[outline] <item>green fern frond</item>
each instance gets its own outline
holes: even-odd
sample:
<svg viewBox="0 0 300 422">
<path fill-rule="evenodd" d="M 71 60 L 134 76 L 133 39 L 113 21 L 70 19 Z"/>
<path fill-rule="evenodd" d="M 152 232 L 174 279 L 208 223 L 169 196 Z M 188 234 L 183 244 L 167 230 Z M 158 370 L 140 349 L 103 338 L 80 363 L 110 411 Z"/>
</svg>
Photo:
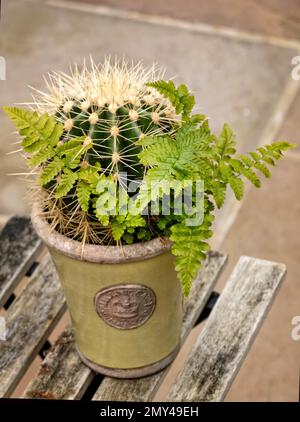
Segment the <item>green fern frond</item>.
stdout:
<svg viewBox="0 0 300 422">
<path fill-rule="evenodd" d="M 261 187 L 261 182 L 259 178 L 255 172 L 250 169 L 244 169 L 242 173 L 254 186 L 258 188 Z"/>
<path fill-rule="evenodd" d="M 15 124 L 21 136 L 23 137 L 22 146 L 25 152 L 32 153 L 37 153 L 43 148 L 50 146 L 48 145 L 54 146 L 58 143 L 63 133 L 63 126 L 61 123 L 57 123 L 55 116 L 50 116 L 46 114 L 39 116 L 37 112 L 14 107 L 4 107 L 2 108 Z"/>
<path fill-rule="evenodd" d="M 100 174 L 99 176 L 99 171 L 101 168 L 100 164 L 92 167 L 90 166 L 86 168 L 81 168 L 78 173 L 79 180 L 81 180 L 87 182 L 90 186 L 94 194 L 95 192 L 96 194 L 96 188 L 98 183 L 101 178 Z"/>
<path fill-rule="evenodd" d="M 211 188 L 213 195 L 215 201 L 218 208 L 221 208 L 225 200 L 226 194 L 226 184 L 218 181 L 216 181 L 216 182 L 212 184 Z"/>
<path fill-rule="evenodd" d="M 47 185 L 50 182 L 59 174 L 64 167 L 64 161 L 63 161 L 58 157 L 54 157 L 53 161 L 51 162 L 43 169 L 39 179 L 39 183 L 43 186 Z"/>
<path fill-rule="evenodd" d="M 92 192 L 91 187 L 89 184 L 82 180 L 80 180 L 77 184 L 77 196 L 78 202 L 80 206 L 83 211 L 87 212 L 89 208 L 89 205 L 91 193 Z"/>
<path fill-rule="evenodd" d="M 255 162 L 254 165 L 254 167 L 262 173 L 263 173 L 266 178 L 270 178 L 271 177 L 271 173 L 269 169 L 261 162 Z"/>
<path fill-rule="evenodd" d="M 168 98 L 174 107 L 177 114 L 182 114 L 183 120 L 188 121 L 192 110 L 195 104 L 195 96 L 191 95 L 186 85 L 181 84 L 176 88 L 172 80 L 167 81 L 161 80 L 156 81 L 148 83 L 146 85 L 154 88 L 161 94 L 166 98 Z M 196 116 L 193 121 L 201 121 L 201 115 L 200 120 L 199 119 L 200 114 Z"/>
<path fill-rule="evenodd" d="M 151 143 L 147 146 L 147 138 L 143 151 L 139 154 L 140 162 L 147 166 L 157 166 L 148 170 L 148 174 L 152 179 L 156 178 L 160 180 L 167 179 L 168 181 L 171 176 L 176 176 L 180 178 L 193 177 L 201 177 L 205 180 L 212 171 L 212 166 L 211 137 L 207 129 L 200 127 L 198 130 L 190 125 L 181 127 L 175 139 L 169 136 L 159 136 L 155 139 L 151 138 Z"/>
<path fill-rule="evenodd" d="M 24 129 L 28 129 L 31 125 L 35 125 L 36 127 L 36 124 L 39 119 L 38 113 L 37 112 L 33 112 L 29 110 L 15 107 L 6 107 L 6 106 L 2 108 L 4 111 L 8 116 L 14 123 L 16 127 L 19 131 Z"/>
<path fill-rule="evenodd" d="M 111 226 L 112 231 L 112 235 L 114 239 L 114 240 L 119 241 L 124 234 L 125 232 L 126 226 L 122 224 L 121 224 L 117 221 L 112 221 Z"/>
<path fill-rule="evenodd" d="M 161 163 L 165 162 L 167 166 L 171 168 L 174 161 L 178 159 L 178 149 L 174 139 L 169 136 L 161 136 L 159 137 L 155 137 L 155 141 L 151 136 L 152 143 L 139 153 L 140 162 L 146 166 L 151 165 L 157 165 Z"/>
<path fill-rule="evenodd" d="M 244 192 L 244 184 L 242 179 L 238 177 L 230 177 L 229 179 L 229 183 L 232 189 L 237 200 L 241 200 L 243 196 Z"/>
<path fill-rule="evenodd" d="M 219 158 L 219 160 L 226 160 L 230 158 L 236 151 L 236 144 L 235 137 L 231 129 L 228 124 L 225 123 L 222 130 L 219 138 L 216 138 L 216 145 L 217 151 Z"/>
<path fill-rule="evenodd" d="M 91 144 L 84 145 L 85 136 L 81 137 L 78 137 L 70 140 L 57 147 L 56 152 L 61 157 L 65 157 L 65 163 L 68 168 L 72 169 L 77 168 L 79 164 L 82 156 L 91 148 Z"/>
<path fill-rule="evenodd" d="M 54 157 L 55 153 L 55 149 L 51 146 L 50 145 L 45 148 L 41 150 L 31 157 L 28 161 L 29 166 L 34 167 L 34 166 L 38 166 L 48 161 Z"/>
<path fill-rule="evenodd" d="M 206 258 L 206 252 L 211 248 L 205 240 L 212 236 L 212 232 L 210 229 L 214 216 L 206 214 L 202 225 L 197 227 L 191 226 L 186 226 L 184 220 L 181 222 L 172 226 L 170 240 L 174 243 L 172 247 L 172 252 L 176 257 L 175 263 L 176 263 L 175 269 L 178 273 L 178 276 L 182 286 L 183 294 L 188 297 L 193 281 L 201 267 L 201 263 Z"/>
<path fill-rule="evenodd" d="M 229 183 L 237 199 L 241 199 L 243 196 L 244 186 L 240 176 L 243 176 L 249 180 L 254 186 L 259 187 L 262 185 L 259 177 L 253 169 L 260 171 L 265 177 L 269 178 L 272 174 L 265 164 L 275 165 L 275 161 L 281 159 L 285 150 L 286 150 L 295 146 L 286 142 L 276 142 L 272 144 L 257 148 L 256 152 L 249 152 L 247 156 L 246 154 L 231 157 L 231 142 L 232 138 L 231 131 L 227 128 L 223 134 L 223 139 L 229 139 L 229 142 L 223 142 L 221 150 L 219 147 L 219 157 L 222 157 L 218 163 L 217 174 L 222 178 L 225 183 Z"/>
<path fill-rule="evenodd" d="M 142 227 L 146 226 L 146 223 L 144 219 L 141 215 L 132 215 L 128 213 L 129 214 L 123 215 L 119 215 L 113 218 L 111 225 L 112 231 L 112 235 L 114 239 L 114 240 L 119 241 L 125 233 L 127 231 L 128 231 L 130 235 L 133 231 L 134 230 L 129 230 L 138 227 Z M 125 238 L 126 243 L 130 243 L 131 236 L 129 236 L 126 241 L 126 239 Z M 132 239 L 133 241 L 133 236 Z"/>
<path fill-rule="evenodd" d="M 291 144 L 287 142 L 283 141 L 273 142 L 272 144 L 257 148 L 257 151 L 261 154 L 261 158 L 264 162 L 269 162 L 265 160 L 268 159 L 270 164 L 272 164 L 272 158 L 276 160 L 280 160 L 283 156 L 283 152 L 287 150 L 296 146 L 295 144 Z"/>
<path fill-rule="evenodd" d="M 56 198 L 60 198 L 67 195 L 69 192 L 73 187 L 78 178 L 78 174 L 68 169 L 64 169 L 64 173 L 62 174 L 61 179 L 58 184 L 56 188 L 55 195 Z"/>
</svg>

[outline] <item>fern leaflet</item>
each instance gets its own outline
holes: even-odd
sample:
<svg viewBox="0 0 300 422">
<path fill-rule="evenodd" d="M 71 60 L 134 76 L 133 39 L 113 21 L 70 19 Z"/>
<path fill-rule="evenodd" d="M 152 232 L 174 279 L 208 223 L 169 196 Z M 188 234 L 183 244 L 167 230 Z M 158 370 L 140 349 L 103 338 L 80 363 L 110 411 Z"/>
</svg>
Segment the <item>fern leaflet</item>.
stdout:
<svg viewBox="0 0 300 422">
<path fill-rule="evenodd" d="M 58 184 L 55 192 L 55 196 L 56 198 L 60 198 L 67 195 L 72 188 L 78 178 L 78 174 L 68 169 L 64 169 L 64 173 L 62 174 L 61 179 Z"/>
</svg>

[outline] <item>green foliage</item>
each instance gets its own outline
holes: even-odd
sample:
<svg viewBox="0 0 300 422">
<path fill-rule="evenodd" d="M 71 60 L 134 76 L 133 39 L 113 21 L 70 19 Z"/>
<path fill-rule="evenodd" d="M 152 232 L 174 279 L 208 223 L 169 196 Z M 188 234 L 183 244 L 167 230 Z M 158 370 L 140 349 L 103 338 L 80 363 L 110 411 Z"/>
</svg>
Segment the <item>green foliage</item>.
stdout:
<svg viewBox="0 0 300 422">
<path fill-rule="evenodd" d="M 86 138 L 84 135 L 83 137 L 79 137 L 68 141 L 57 147 L 56 152 L 57 155 L 64 158 L 65 166 L 71 169 L 76 169 L 80 164 L 82 156 L 87 153 L 87 151 L 91 148 L 91 144 L 83 145 Z"/>
<path fill-rule="evenodd" d="M 186 121 L 189 120 L 190 114 L 195 104 L 195 99 L 194 95 L 191 95 L 186 85 L 181 84 L 176 88 L 172 80 L 166 81 L 162 80 L 158 80 L 158 81 L 147 83 L 147 86 L 154 88 L 166 98 L 168 98 L 174 107 L 177 114 L 182 114 L 182 118 Z M 202 116 L 198 115 L 196 117 L 194 116 L 193 122 L 197 123 L 200 121 Z"/>
<path fill-rule="evenodd" d="M 49 145 L 39 151 L 31 157 L 28 161 L 29 166 L 32 167 L 39 166 L 44 163 L 45 163 L 51 159 L 55 156 L 55 149 L 51 146 Z"/>
<path fill-rule="evenodd" d="M 118 215 L 113 218 L 112 223 L 112 233 L 114 240 L 119 241 L 126 233 L 128 242 L 126 243 L 132 243 L 130 239 L 134 240 L 132 234 L 135 228 L 140 227 L 145 227 L 146 223 L 145 219 L 140 215 L 132 215 L 128 213 L 127 215 Z"/>
<path fill-rule="evenodd" d="M 45 161 L 53 157 L 52 150 L 49 146 L 54 147 L 58 143 L 63 131 L 63 125 L 57 122 L 54 116 L 50 116 L 46 114 L 39 116 L 37 112 L 22 109 L 14 107 L 4 107 L 2 108 L 15 124 L 23 139 L 21 144 L 25 152 L 33 154 L 32 158 L 43 149 L 46 148 L 49 154 L 48 156 L 44 154 Z M 39 165 L 40 157 L 37 161 Z"/>
<path fill-rule="evenodd" d="M 215 138 L 216 150 L 216 165 L 213 178 L 215 181 L 212 185 L 212 191 L 217 207 L 221 208 L 225 199 L 225 195 L 222 196 L 219 188 L 224 191 L 224 185 L 229 184 L 235 195 L 236 199 L 241 200 L 244 193 L 244 183 L 240 176 L 244 176 L 247 179 L 256 187 L 261 187 L 261 182 L 260 178 L 255 170 L 257 170 L 269 179 L 271 175 L 270 171 L 265 164 L 275 165 L 275 161 L 281 159 L 284 151 L 294 146 L 286 142 L 276 142 L 272 144 L 257 148 L 255 152 L 239 155 L 235 155 L 236 151 L 236 144 L 234 135 L 228 125 L 225 124 L 219 138 Z"/>
<path fill-rule="evenodd" d="M 140 143 L 144 149 L 139 155 L 143 164 L 150 167 L 144 181 L 157 181 L 166 180 L 177 181 L 202 179 L 205 185 L 206 205 L 204 212 L 204 220 L 202 224 L 197 226 L 187 226 L 188 215 L 183 215 L 181 221 L 172 225 L 170 238 L 174 243 L 172 250 L 176 258 L 176 269 L 183 287 L 183 292 L 187 295 L 190 289 L 192 281 L 200 267 L 200 262 L 204 259 L 208 246 L 206 241 L 212 234 L 210 228 L 212 220 L 212 199 L 220 209 L 225 201 L 227 185 L 231 186 L 237 200 L 242 199 L 244 192 L 244 183 L 242 176 L 258 187 L 262 184 L 256 170 L 260 171 L 264 176 L 269 177 L 270 173 L 265 164 L 273 164 L 282 157 L 284 151 L 293 146 L 285 142 L 279 142 L 259 148 L 254 152 L 245 155 L 237 155 L 235 138 L 229 126 L 225 124 L 219 137 L 211 134 L 208 125 L 203 123 L 199 129 L 192 124 L 186 122 L 177 132 L 175 136 L 158 136 L 143 139 Z M 146 198 L 147 191 L 144 187 L 141 193 L 141 198 Z M 164 228 L 164 224 L 159 224 L 160 228 Z"/>
<path fill-rule="evenodd" d="M 244 183 L 242 179 L 241 178 L 232 176 L 231 178 L 230 176 L 228 180 L 230 185 L 234 193 L 237 200 L 241 200 L 244 194 Z M 220 208 L 219 204 L 218 207 Z"/>
<path fill-rule="evenodd" d="M 90 184 L 83 180 L 80 180 L 77 185 L 77 195 L 78 201 L 80 206 L 83 211 L 87 212 L 89 209 L 90 198 L 92 191 Z"/>
<path fill-rule="evenodd" d="M 211 183 L 211 190 L 216 204 L 218 208 L 221 208 L 225 200 L 226 194 L 226 184 L 217 180 L 216 182 Z"/>
<path fill-rule="evenodd" d="M 205 176 L 210 174 L 212 169 L 211 143 L 212 138 L 207 130 L 202 128 L 196 129 L 192 125 L 187 125 L 179 129 L 175 139 L 169 136 L 152 138 L 150 145 L 148 137 L 139 142 L 145 148 L 139 155 L 141 162 L 146 166 L 154 166 L 148 170 L 147 176 L 156 179 L 163 179 L 168 180 L 174 177 L 178 179 L 184 179 L 187 175 L 193 179 L 198 178 L 200 174 L 205 180 Z"/>
<path fill-rule="evenodd" d="M 101 171 L 101 167 L 100 163 L 95 163 L 94 167 L 90 166 L 89 166 L 85 168 L 81 168 L 79 171 L 79 179 L 86 182 L 88 184 L 89 184 L 93 193 L 96 193 L 96 188 L 98 183 L 101 179 L 101 175 L 98 173 Z"/>
<path fill-rule="evenodd" d="M 56 189 L 56 193 L 55 194 L 56 198 L 60 198 L 66 196 L 70 191 L 78 178 L 78 174 L 74 172 L 73 172 L 67 168 L 65 168 L 63 173 L 61 176 Z"/>
<path fill-rule="evenodd" d="M 216 149 L 219 160 L 220 161 L 225 161 L 231 158 L 232 155 L 235 154 L 236 150 L 236 144 L 235 137 L 233 133 L 228 124 L 224 124 L 220 137 L 215 139 L 216 141 Z"/>
<path fill-rule="evenodd" d="M 194 279 L 201 266 L 201 262 L 205 259 L 206 253 L 210 248 L 208 243 L 204 241 L 212 236 L 212 232 L 210 228 L 213 220 L 213 216 L 209 214 L 206 214 L 203 222 L 201 225 L 196 227 L 192 226 L 187 226 L 185 220 L 172 226 L 170 240 L 174 242 L 172 249 L 172 253 L 176 256 L 176 264 L 175 268 L 178 273 L 180 281 L 181 281 L 184 295 L 186 296 L 189 294 L 193 279 Z"/>
<path fill-rule="evenodd" d="M 244 184 L 245 178 L 258 188 L 261 184 L 261 174 L 270 178 L 269 166 L 273 166 L 292 145 L 286 142 L 278 142 L 260 147 L 246 154 L 237 154 L 235 137 L 229 125 L 225 124 L 219 136 L 212 134 L 206 117 L 201 114 L 192 114 L 195 98 L 184 84 L 176 87 L 172 81 L 160 80 L 146 84 L 166 98 L 159 104 L 147 103 L 147 97 L 136 106 L 129 102 L 121 106 L 110 104 L 92 104 L 82 98 L 61 105 L 54 116 L 14 107 L 3 107 L 6 113 L 15 124 L 22 138 L 22 147 L 28 160 L 28 165 L 38 173 L 38 182 L 52 199 L 60 199 L 63 204 L 62 213 L 77 210 L 89 220 L 96 222 L 101 229 L 93 238 L 104 242 L 107 234 L 103 235 L 101 230 L 111 235 L 110 240 L 118 244 L 146 241 L 159 236 L 168 236 L 173 243 L 172 252 L 176 258 L 176 267 L 184 295 L 188 295 L 192 283 L 209 249 L 208 239 L 212 236 L 213 211 L 215 204 L 219 209 L 224 205 L 228 185 L 238 201 L 244 196 Z M 142 179 L 136 195 L 122 189 L 120 196 L 116 196 L 116 187 L 122 186 L 121 172 L 128 172 L 128 180 Z M 180 213 L 176 207 L 176 201 L 182 197 L 184 188 L 190 186 L 189 197 L 191 204 Z M 195 183 L 201 179 L 204 183 L 203 202 L 199 203 Z M 170 201 L 170 214 L 162 215 L 162 201 L 167 197 Z M 178 117 L 167 118 L 171 102 Z M 203 221 L 193 218 L 203 213 Z M 153 204 L 157 212 L 151 214 Z"/>
<path fill-rule="evenodd" d="M 52 161 L 47 165 L 44 167 L 40 175 L 39 180 L 40 185 L 45 186 L 50 182 L 53 181 L 56 176 L 60 173 L 64 166 L 64 162 L 59 158 L 58 157 L 54 157 L 53 161 Z"/>
</svg>

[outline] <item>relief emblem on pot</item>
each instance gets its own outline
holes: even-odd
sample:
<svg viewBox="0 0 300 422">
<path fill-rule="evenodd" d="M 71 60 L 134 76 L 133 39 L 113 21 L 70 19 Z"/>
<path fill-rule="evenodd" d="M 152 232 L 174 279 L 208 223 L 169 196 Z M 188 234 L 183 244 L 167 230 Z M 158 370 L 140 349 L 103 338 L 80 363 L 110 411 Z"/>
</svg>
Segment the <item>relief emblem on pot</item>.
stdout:
<svg viewBox="0 0 300 422">
<path fill-rule="evenodd" d="M 95 296 L 95 307 L 98 314 L 105 322 L 113 327 L 126 330 L 138 327 L 144 324 L 151 317 L 156 305 L 156 297 L 152 289 L 140 284 L 121 284 L 100 290 Z"/>
</svg>

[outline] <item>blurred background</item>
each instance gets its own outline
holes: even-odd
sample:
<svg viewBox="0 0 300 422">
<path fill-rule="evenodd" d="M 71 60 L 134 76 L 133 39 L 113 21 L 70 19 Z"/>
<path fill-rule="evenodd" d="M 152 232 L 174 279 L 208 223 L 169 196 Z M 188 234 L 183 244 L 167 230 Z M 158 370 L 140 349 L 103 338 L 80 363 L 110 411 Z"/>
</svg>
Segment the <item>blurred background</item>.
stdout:
<svg viewBox="0 0 300 422">
<path fill-rule="evenodd" d="M 300 108 L 299 79 L 295 70 L 295 57 L 300 56 L 300 0 L 185 0 L 64 0 L 3 0 L 2 5 L 0 52 L 6 63 L 6 80 L 0 80 L 0 106 L 30 101 L 29 85 L 41 90 L 44 86 L 43 75 L 50 70 L 67 70 L 72 63 L 80 63 L 92 53 L 96 62 L 101 62 L 105 56 L 120 56 L 150 64 L 154 61 L 167 69 L 166 76 L 187 84 L 195 93 L 200 111 L 208 115 L 214 130 L 219 131 L 224 121 L 231 124 L 237 135 L 240 151 L 246 151 L 278 139 L 300 144 L 299 112 Z M 227 397 L 227 401 L 298 401 L 299 386 L 300 343 L 291 339 L 292 318 L 300 313 L 300 285 L 299 281 L 300 243 L 299 228 L 300 206 L 300 146 L 297 146 L 273 172 L 272 180 L 265 180 L 260 191 L 249 187 L 243 202 L 237 204 L 229 194 L 223 210 L 218 215 L 212 247 L 229 254 L 229 263 L 217 288 L 221 290 L 228 275 L 241 254 L 286 263 L 288 274 L 279 294 L 252 348 Z M 0 113 L 0 152 L 1 156 L 0 177 L 0 227 L 11 215 L 30 213 L 30 202 L 26 194 L 26 178 L 7 175 L 26 170 L 19 154 L 9 154 L 18 148 L 11 123 Z M 176 362 L 179 367 L 201 326 L 192 332 L 182 353 Z M 164 397 L 161 391 L 157 398 Z"/>
</svg>

